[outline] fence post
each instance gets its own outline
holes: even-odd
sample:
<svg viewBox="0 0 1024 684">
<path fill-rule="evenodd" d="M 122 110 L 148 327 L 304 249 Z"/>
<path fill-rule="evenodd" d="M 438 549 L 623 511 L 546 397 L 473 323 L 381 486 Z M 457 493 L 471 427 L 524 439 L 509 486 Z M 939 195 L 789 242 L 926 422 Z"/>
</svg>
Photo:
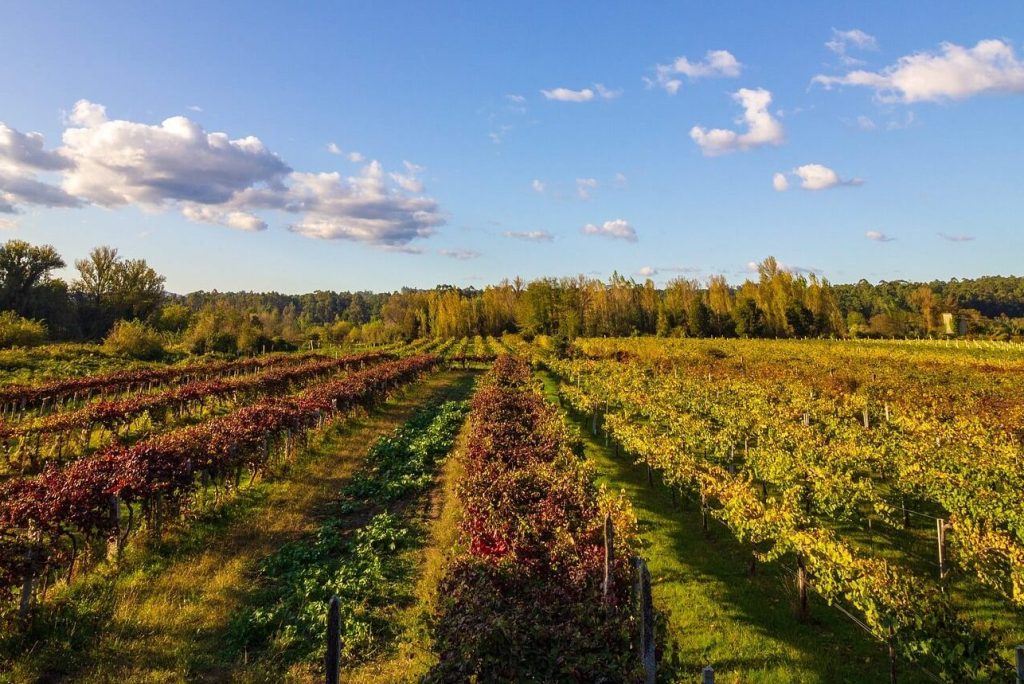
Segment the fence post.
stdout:
<svg viewBox="0 0 1024 684">
<path fill-rule="evenodd" d="M 333 596 L 330 600 L 328 614 L 327 644 L 325 661 L 326 679 L 326 684 L 338 684 L 340 672 L 340 625 L 339 600 L 337 596 Z"/>
<path fill-rule="evenodd" d="M 633 562 L 636 573 L 636 578 L 634 590 L 640 613 L 640 651 L 644 672 L 644 684 L 655 684 L 656 676 L 654 621 L 652 601 L 650 575 L 646 563 L 642 558 L 634 557 Z"/>
<path fill-rule="evenodd" d="M 1024 684 L 1024 645 L 1019 645 L 1015 648 L 1016 664 L 1016 680 L 1017 684 Z"/>
<path fill-rule="evenodd" d="M 605 557 L 603 595 L 606 606 L 610 606 L 612 598 L 612 589 L 614 561 L 614 530 L 610 514 L 606 514 L 604 522 L 604 533 Z"/>
<path fill-rule="evenodd" d="M 702 669 L 701 684 L 714 684 L 715 678 L 714 670 L 710 665 Z"/>
</svg>

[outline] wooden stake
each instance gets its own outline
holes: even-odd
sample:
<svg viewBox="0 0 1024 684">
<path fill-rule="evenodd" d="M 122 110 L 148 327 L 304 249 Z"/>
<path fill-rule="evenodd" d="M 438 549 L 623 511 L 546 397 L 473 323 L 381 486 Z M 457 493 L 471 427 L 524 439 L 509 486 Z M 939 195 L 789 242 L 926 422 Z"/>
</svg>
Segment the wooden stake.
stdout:
<svg viewBox="0 0 1024 684">
<path fill-rule="evenodd" d="M 606 514 L 604 522 L 604 536 L 605 554 L 604 573 L 603 596 L 606 606 L 610 606 L 612 598 L 613 586 L 614 552 L 614 532 L 613 525 L 610 514 Z"/>
<path fill-rule="evenodd" d="M 326 678 L 326 684 L 338 684 L 340 672 L 340 623 L 339 600 L 337 596 L 333 596 L 329 602 L 327 638 L 325 662 Z"/>
</svg>

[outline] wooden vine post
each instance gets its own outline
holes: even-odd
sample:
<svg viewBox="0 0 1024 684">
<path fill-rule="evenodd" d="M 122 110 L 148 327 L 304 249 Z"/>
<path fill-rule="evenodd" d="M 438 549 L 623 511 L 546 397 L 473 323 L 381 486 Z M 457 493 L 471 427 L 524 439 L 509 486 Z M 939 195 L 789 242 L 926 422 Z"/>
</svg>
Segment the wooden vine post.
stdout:
<svg viewBox="0 0 1024 684">
<path fill-rule="evenodd" d="M 950 526 L 941 518 L 936 518 L 937 538 L 938 559 L 939 573 L 939 581 L 944 580 L 946 575 L 946 565 L 945 550 L 946 532 Z"/>
<path fill-rule="evenodd" d="M 656 677 L 654 621 L 651 588 L 651 579 L 646 563 L 642 558 L 634 557 L 633 562 L 636 574 L 634 592 L 640 619 L 640 652 L 644 673 L 644 684 L 655 684 Z"/>
<path fill-rule="evenodd" d="M 606 514 L 604 522 L 604 541 L 605 549 L 604 572 L 603 596 L 606 607 L 610 607 L 613 597 L 614 548 L 614 529 L 610 514 Z"/>
<path fill-rule="evenodd" d="M 797 599 L 797 617 L 802 622 L 807 621 L 809 617 L 808 594 L 808 583 L 806 565 L 805 560 L 802 554 L 797 554 L 797 574 L 796 579 L 798 596 Z"/>
<path fill-rule="evenodd" d="M 333 596 L 329 603 L 327 626 L 327 637 L 325 661 L 326 684 L 338 684 L 340 673 L 340 619 L 339 600 L 338 596 Z"/>
</svg>

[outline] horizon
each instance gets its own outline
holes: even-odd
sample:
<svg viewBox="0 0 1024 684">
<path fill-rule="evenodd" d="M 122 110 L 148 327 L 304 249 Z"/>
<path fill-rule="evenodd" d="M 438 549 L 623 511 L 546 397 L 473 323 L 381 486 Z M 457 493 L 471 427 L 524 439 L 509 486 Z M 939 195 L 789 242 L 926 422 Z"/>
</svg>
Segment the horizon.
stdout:
<svg viewBox="0 0 1024 684">
<path fill-rule="evenodd" d="M 516 272 L 528 281 L 565 272 L 605 280 L 614 272 L 661 287 L 674 277 L 705 279 L 721 273 L 735 286 L 750 275 L 749 265 L 771 255 L 796 273 L 814 273 L 836 284 L 944 281 L 1020 273 L 1019 122 L 1024 116 L 1024 37 L 1004 30 L 1024 23 L 1024 5 L 997 2 L 962 13 L 881 3 L 809 13 L 787 7 L 626 9 L 562 6 L 382 5 L 251 9 L 238 20 L 239 4 L 155 6 L 107 3 L 106 10 L 42 2 L 19 8 L 18 19 L 0 27 L 0 60 L 7 66 L 9 94 L 0 110 L 0 237 L 54 245 L 70 265 L 59 274 L 71 280 L 74 261 L 101 243 L 153 265 L 172 292 L 383 292 L 451 286 L 480 289 Z"/>
</svg>

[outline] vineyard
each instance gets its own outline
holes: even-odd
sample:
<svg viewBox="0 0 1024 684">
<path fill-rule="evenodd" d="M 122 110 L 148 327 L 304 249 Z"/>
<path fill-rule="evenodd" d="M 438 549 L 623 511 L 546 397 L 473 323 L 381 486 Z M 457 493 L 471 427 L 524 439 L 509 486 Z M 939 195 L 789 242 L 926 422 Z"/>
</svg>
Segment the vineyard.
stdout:
<svg viewBox="0 0 1024 684">
<path fill-rule="evenodd" d="M 704 531 L 717 522 L 748 549 L 751 573 L 762 563 L 779 563 L 793 576 L 798 619 L 809 620 L 811 594 L 841 609 L 889 650 L 892 670 L 918 670 L 949 681 L 1000 680 L 1012 667 L 1013 646 L 1024 636 L 1024 524 L 1020 475 L 1024 471 L 1019 380 L 1024 364 L 1016 353 L 968 356 L 912 347 L 815 343 L 677 342 L 646 340 L 581 340 L 576 358 L 544 360 L 560 381 L 560 395 L 629 457 L 660 477 L 674 496 L 694 501 Z"/>
<path fill-rule="evenodd" d="M 1024 640 L 1024 516 L 1021 505 L 1024 359 L 1011 345 L 963 349 L 936 345 L 636 338 L 578 339 L 569 346 L 509 336 L 437 340 L 137 368 L 5 387 L 1 396 L 0 441 L 5 457 L 0 475 L 1 664 L 12 682 L 44 678 L 82 681 L 216 679 L 323 681 L 329 598 L 337 648 L 327 662 L 346 681 L 685 681 L 717 676 L 720 681 L 1004 681 L 1013 674 L 1015 646 Z M 781 635 L 822 652 L 808 656 L 778 642 Z M 741 600 L 747 617 L 737 620 L 733 603 Z"/>
</svg>

